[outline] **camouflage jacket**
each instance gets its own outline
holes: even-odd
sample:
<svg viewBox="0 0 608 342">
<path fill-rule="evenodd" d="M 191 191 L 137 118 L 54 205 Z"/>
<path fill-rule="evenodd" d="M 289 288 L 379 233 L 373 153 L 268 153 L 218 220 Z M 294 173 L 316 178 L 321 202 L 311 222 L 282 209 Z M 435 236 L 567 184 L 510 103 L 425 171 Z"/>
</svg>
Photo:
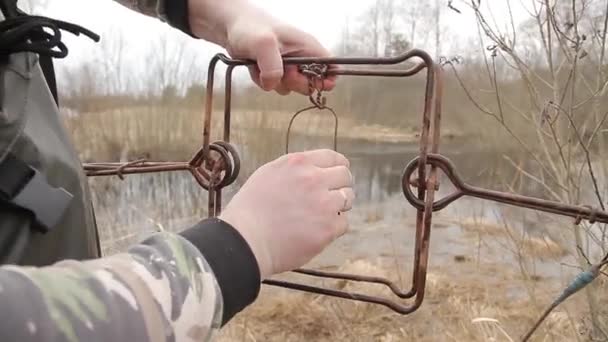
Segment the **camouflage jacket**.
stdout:
<svg viewBox="0 0 608 342">
<path fill-rule="evenodd" d="M 114 0 L 117 2 L 131 9 L 148 16 L 155 17 L 184 32 L 192 36 L 188 21 L 188 0 Z"/>
<path fill-rule="evenodd" d="M 72 341 L 208 341 L 232 316 L 256 299 L 260 284 L 259 268 L 251 251 L 238 232 L 224 222 L 216 219 L 208 219 L 181 233 L 158 233 L 123 253 L 95 260 L 81 261 L 63 261 L 44 268 L 5 266 L 0 268 L 0 341 Z"/>
</svg>

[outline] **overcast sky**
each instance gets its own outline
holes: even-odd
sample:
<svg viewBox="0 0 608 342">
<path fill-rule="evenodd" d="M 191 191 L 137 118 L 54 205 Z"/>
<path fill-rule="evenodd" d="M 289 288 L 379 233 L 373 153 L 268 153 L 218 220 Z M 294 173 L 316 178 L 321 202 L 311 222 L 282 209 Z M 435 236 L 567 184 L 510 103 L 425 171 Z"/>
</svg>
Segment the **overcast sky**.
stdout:
<svg viewBox="0 0 608 342">
<path fill-rule="evenodd" d="M 161 33 L 167 33 L 173 31 L 157 21 L 143 16 L 128 10 L 111 0 L 48 0 L 48 6 L 44 14 L 80 24 L 95 31 L 102 33 L 107 32 L 111 29 L 116 29 L 123 32 L 127 36 L 130 43 L 134 43 L 137 39 L 145 41 Z M 332 47 L 339 40 L 341 29 L 350 17 L 351 21 L 375 0 L 250 0 L 259 6 L 264 8 L 274 15 L 282 18 L 293 25 L 312 34 L 324 44 Z M 475 35 L 475 25 L 472 14 L 464 6 L 460 5 L 463 14 L 458 14 L 452 11 L 446 11 L 442 19 L 446 28 L 461 37 Z M 497 22 L 504 25 L 507 18 L 506 13 L 501 13 L 507 1 L 492 1 Z M 71 45 L 76 44 L 74 55 L 86 50 L 87 44 L 82 47 L 78 45 L 85 42 L 82 38 L 75 40 L 68 38 Z M 512 1 L 515 9 L 516 20 L 521 19 L 520 1 Z M 205 45 L 205 49 L 209 49 L 209 45 Z M 37 0 L 30 0 L 35 4 Z"/>
<path fill-rule="evenodd" d="M 115 33 L 121 34 L 128 48 L 126 53 L 131 60 L 125 62 L 132 68 L 142 67 L 142 56 L 153 48 L 153 42 L 163 35 L 169 38 L 169 42 L 184 42 L 204 61 L 214 54 L 223 50 L 217 46 L 191 39 L 153 18 L 148 18 L 127 9 L 111 0 L 48 0 L 47 6 L 41 14 L 76 23 L 102 35 L 102 39 L 111 39 Z M 352 21 L 375 0 L 250 0 L 274 15 L 305 31 L 309 32 L 328 47 L 336 46 L 341 36 L 341 31 L 347 21 Z M 450 31 L 445 38 L 445 49 L 455 53 L 462 53 L 463 44 L 458 44 L 476 35 L 475 17 L 461 4 L 462 15 L 452 11 L 445 11 L 442 21 L 445 28 Z M 69 65 L 91 62 L 99 54 L 100 46 L 83 37 L 75 38 L 66 32 L 64 40 L 68 45 L 71 54 L 66 59 L 57 61 L 59 73 Z M 502 26 L 507 24 L 508 16 L 503 12 L 507 1 L 493 0 L 492 4 L 497 23 Z M 521 21 L 523 13 L 520 8 L 521 1 L 514 1 L 516 21 Z M 434 46 L 433 41 L 429 41 L 426 46 L 414 46 L 427 50 L 432 50 Z M 19 0 L 27 4 L 28 0 Z M 37 0 L 29 0 L 35 4 Z"/>
</svg>

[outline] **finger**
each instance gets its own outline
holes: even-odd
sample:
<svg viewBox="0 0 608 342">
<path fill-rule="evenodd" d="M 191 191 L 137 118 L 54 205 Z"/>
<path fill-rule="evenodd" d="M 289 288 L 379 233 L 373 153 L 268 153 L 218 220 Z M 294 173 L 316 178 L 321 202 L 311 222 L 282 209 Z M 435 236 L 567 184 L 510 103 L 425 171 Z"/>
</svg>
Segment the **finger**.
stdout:
<svg viewBox="0 0 608 342">
<path fill-rule="evenodd" d="M 309 82 L 307 78 L 299 71 L 297 66 L 293 65 L 289 65 L 285 67 L 285 73 L 283 77 L 283 84 L 289 89 L 303 95 L 310 95 Z"/>
<path fill-rule="evenodd" d="M 343 188 L 349 188 L 353 186 L 353 177 L 349 169 L 345 166 L 337 166 L 334 167 L 322 169 L 323 177 L 329 190 L 335 190 Z"/>
<path fill-rule="evenodd" d="M 336 85 L 337 76 L 335 75 L 331 75 L 324 79 L 323 84 L 323 89 L 328 92 L 334 89 Z"/>
<path fill-rule="evenodd" d="M 283 83 L 279 83 L 279 84 L 275 89 L 275 91 L 279 94 L 283 96 L 289 95 L 291 92 L 291 90 Z"/>
<path fill-rule="evenodd" d="M 341 237 L 347 233 L 349 229 L 349 226 L 348 217 L 346 213 L 341 213 L 341 215 L 336 215 L 336 222 L 334 226 L 335 227 L 334 236 L 334 240 Z"/>
<path fill-rule="evenodd" d="M 260 70 L 258 66 L 257 65 L 253 65 L 248 67 L 249 73 L 252 80 L 256 85 L 263 89 L 262 82 L 260 78 Z M 288 95 L 292 92 L 291 91 L 288 86 L 285 85 L 284 82 L 282 82 L 278 84 L 278 85 L 275 89 L 275 91 L 279 94 L 284 96 Z M 282 78 L 285 79 L 285 77 Z"/>
<path fill-rule="evenodd" d="M 297 66 L 293 65 L 286 65 L 285 68 L 282 83 L 289 89 L 303 95 L 310 95 L 310 86 L 308 78 L 298 70 Z M 327 91 L 331 91 L 335 87 L 336 81 L 336 75 L 330 75 L 323 79 L 323 83 L 316 79 L 313 80 L 313 86 L 317 87 L 320 90 Z"/>
<path fill-rule="evenodd" d="M 315 150 L 300 152 L 305 159 L 314 165 L 321 168 L 328 168 L 338 166 L 343 166 L 350 167 L 350 163 L 347 158 L 343 155 L 335 151 L 328 149 L 319 149 Z"/>
<path fill-rule="evenodd" d="M 248 67 L 249 73 L 252 80 L 256 85 L 263 89 L 262 84 L 260 77 L 260 70 L 258 66 L 257 65 L 253 65 Z M 285 85 L 282 81 L 275 89 L 276 92 L 281 95 L 286 96 L 284 95 L 288 95 L 292 92 L 291 91 L 288 86 Z M 283 77 L 284 81 L 285 77 Z"/>
<path fill-rule="evenodd" d="M 310 95 L 310 81 L 308 77 L 299 71 L 298 67 L 294 65 L 285 65 L 284 74 L 282 81 L 286 86 L 289 89 L 303 95 Z M 318 79 L 312 79 L 312 85 L 317 89 L 324 91 L 330 91 L 335 88 L 337 76 L 335 75 L 329 75 L 324 77 L 322 81 Z"/>
<path fill-rule="evenodd" d="M 334 190 L 330 191 L 330 195 L 331 201 L 330 201 L 332 208 L 335 212 L 346 212 L 351 210 L 354 200 L 355 196 L 353 188 L 340 188 L 342 189 Z"/>
<path fill-rule="evenodd" d="M 316 89 L 318 89 L 327 92 L 331 91 L 335 87 L 337 75 L 328 75 L 327 71 L 323 79 L 315 79 L 313 85 L 315 85 Z M 328 71 L 335 69 L 330 66 L 329 66 Z"/>
<path fill-rule="evenodd" d="M 254 49 L 254 56 L 256 57 L 257 65 L 260 71 L 260 82 L 263 89 L 269 91 L 274 89 L 277 87 L 283 76 L 283 63 L 278 41 L 274 34 L 268 34 L 266 35 L 261 35 L 256 42 Z"/>
<path fill-rule="evenodd" d="M 324 80 L 324 85 L 323 83 L 324 88 L 326 91 L 330 91 L 334 89 L 336 85 L 338 77 L 336 74 L 330 74 L 340 69 L 340 66 L 336 65 L 329 65 L 328 68 L 328 75 Z"/>
<path fill-rule="evenodd" d="M 283 27 L 279 32 L 279 38 L 285 47 L 284 56 L 294 57 L 298 56 L 305 57 L 315 56 L 316 57 L 329 57 L 330 53 L 315 37 L 294 27 Z M 308 81 L 306 77 L 298 71 L 294 65 L 293 70 L 285 70 L 286 76 L 284 80 L 288 88 L 304 95 L 308 95 Z M 322 87 L 325 91 L 332 91 L 336 84 L 337 75 L 329 75 L 324 81 Z M 328 65 L 329 70 L 335 70 L 340 67 L 336 65 Z"/>
<path fill-rule="evenodd" d="M 250 76 L 252 80 L 258 87 L 262 88 L 262 86 L 260 78 L 260 71 L 257 65 L 253 65 L 247 67 L 249 71 Z"/>
</svg>

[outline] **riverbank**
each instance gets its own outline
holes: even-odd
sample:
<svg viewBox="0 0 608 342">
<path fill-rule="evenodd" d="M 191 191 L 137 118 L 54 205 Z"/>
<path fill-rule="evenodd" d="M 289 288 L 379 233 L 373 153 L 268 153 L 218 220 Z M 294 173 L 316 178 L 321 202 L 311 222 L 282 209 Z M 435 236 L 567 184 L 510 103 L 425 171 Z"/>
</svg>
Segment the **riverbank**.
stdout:
<svg viewBox="0 0 608 342">
<path fill-rule="evenodd" d="M 159 107 L 128 107 L 122 109 L 66 115 L 65 120 L 84 161 L 150 158 L 162 160 L 171 160 L 188 158 L 202 144 L 203 112 L 180 108 L 175 109 Z M 277 111 L 233 111 L 231 117 L 231 139 L 234 144 L 256 150 L 257 155 L 282 153 L 292 113 Z M 402 128 L 356 122 L 344 114 L 338 114 L 338 141 L 356 141 L 399 144 L 417 144 L 419 140 L 419 129 L 415 127 Z M 299 115 L 294 121 L 291 130 L 291 137 L 302 137 L 320 147 L 331 147 L 334 134 L 334 118 L 327 112 L 313 111 Z M 212 117 L 211 140 L 223 139 L 223 111 L 214 111 Z M 452 139 L 465 136 L 461 133 L 444 128 L 441 135 L 445 139 Z"/>
</svg>

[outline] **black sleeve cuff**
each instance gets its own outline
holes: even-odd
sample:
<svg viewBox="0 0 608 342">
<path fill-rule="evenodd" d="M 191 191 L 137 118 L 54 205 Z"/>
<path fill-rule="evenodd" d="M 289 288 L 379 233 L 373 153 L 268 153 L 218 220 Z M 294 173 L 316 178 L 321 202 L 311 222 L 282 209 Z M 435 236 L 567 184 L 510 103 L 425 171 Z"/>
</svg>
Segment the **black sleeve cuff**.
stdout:
<svg viewBox="0 0 608 342">
<path fill-rule="evenodd" d="M 175 28 L 180 30 L 185 33 L 191 36 L 196 38 L 192 32 L 189 24 L 188 5 L 188 0 L 166 0 L 165 3 L 165 13 L 167 20 L 168 24 Z"/>
<path fill-rule="evenodd" d="M 202 221 L 193 227 L 181 232 L 180 235 L 187 239 L 199 249 L 212 269 L 215 275 L 222 292 L 224 305 L 222 327 L 236 314 L 255 301 L 259 293 L 261 285 L 261 277 L 259 267 L 256 259 L 248 244 L 238 231 L 227 223 L 216 218 L 210 218 Z"/>
</svg>

